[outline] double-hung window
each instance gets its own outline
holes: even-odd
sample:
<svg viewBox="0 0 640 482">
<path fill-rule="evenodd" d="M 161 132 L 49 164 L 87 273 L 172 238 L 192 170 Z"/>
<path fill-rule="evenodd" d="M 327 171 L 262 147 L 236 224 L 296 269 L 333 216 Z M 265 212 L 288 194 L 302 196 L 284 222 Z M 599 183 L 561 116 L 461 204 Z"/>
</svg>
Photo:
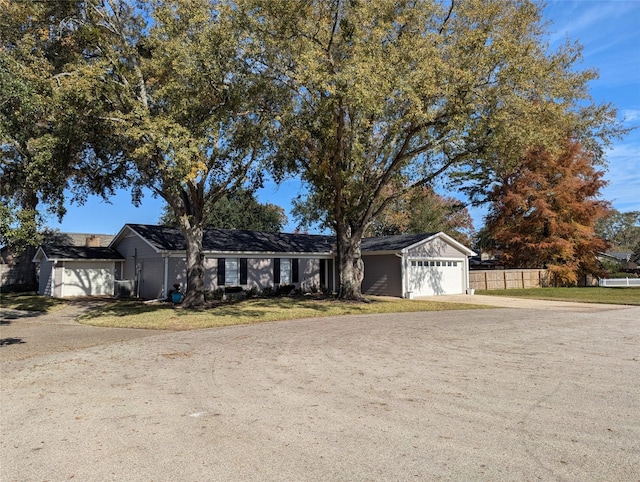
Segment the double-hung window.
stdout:
<svg viewBox="0 0 640 482">
<path fill-rule="evenodd" d="M 287 285 L 299 282 L 299 259 L 283 258 L 274 258 L 274 284 L 280 284 Z"/>
<path fill-rule="evenodd" d="M 248 272 L 248 263 L 246 258 L 218 258 L 217 286 L 235 286 L 247 284 Z"/>
</svg>

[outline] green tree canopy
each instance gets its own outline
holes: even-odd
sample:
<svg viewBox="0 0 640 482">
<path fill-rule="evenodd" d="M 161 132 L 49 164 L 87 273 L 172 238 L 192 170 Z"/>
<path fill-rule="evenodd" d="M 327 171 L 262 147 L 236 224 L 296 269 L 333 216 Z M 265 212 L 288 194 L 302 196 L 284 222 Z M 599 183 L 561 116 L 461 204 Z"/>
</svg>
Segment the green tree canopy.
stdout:
<svg viewBox="0 0 640 482">
<path fill-rule="evenodd" d="M 429 187 L 411 191 L 403 196 L 395 199 L 381 215 L 375 219 L 366 234 L 368 236 L 378 236 L 411 233 L 443 232 L 465 245 L 469 245 L 474 232 L 473 221 L 465 205 L 452 197 L 438 195 Z"/>
<path fill-rule="evenodd" d="M 265 204 L 259 203 L 253 194 L 245 189 L 226 194 L 220 198 L 216 204 L 208 211 L 204 220 L 204 227 L 209 228 L 238 229 L 268 232 L 280 232 L 288 221 L 284 209 L 279 206 L 267 203 Z M 169 206 L 165 205 L 159 222 L 164 225 L 178 226 L 178 221 Z"/>
<path fill-rule="evenodd" d="M 152 2 L 131 2 L 124 0 L 91 0 L 83 3 L 84 9 L 77 21 L 84 34 L 82 56 L 60 80 L 62 90 L 72 101 L 74 114 L 79 124 L 89 123 L 92 128 L 85 130 L 84 147 L 91 156 L 84 172 L 112 170 L 132 188 L 134 202 L 139 202 L 143 188 L 148 188 L 167 203 L 186 239 L 187 291 L 184 306 L 193 307 L 204 303 L 204 274 L 202 246 L 203 227 L 208 212 L 228 192 L 241 187 L 251 188 L 260 185 L 262 171 L 257 164 L 262 151 L 268 147 L 271 104 L 278 101 L 277 93 L 271 89 L 272 83 L 255 68 L 255 64 L 248 60 L 251 45 L 236 19 L 231 2 L 200 0 L 160 0 Z"/>
<path fill-rule="evenodd" d="M 621 212 L 615 209 L 611 211 L 610 215 L 600 220 L 596 225 L 596 231 L 598 235 L 608 241 L 613 249 L 624 250 L 633 250 L 640 242 L 640 211 Z"/>
<path fill-rule="evenodd" d="M 69 75 L 68 69 L 82 56 L 82 37 L 85 32 L 75 21 L 82 10 L 82 1 L 54 1 L 47 2 L 2 2 L 3 13 L 0 19 L 0 152 L 0 194 L 3 206 L 2 236 L 6 242 L 20 248 L 38 243 L 43 211 L 47 211 L 62 217 L 64 213 L 64 191 L 73 182 L 74 202 L 83 202 L 89 189 L 106 197 L 117 185 L 118 175 L 99 176 L 105 172 L 89 172 L 84 162 L 92 156 L 85 150 L 84 137 L 91 130 L 73 115 L 74 107 L 61 85 L 64 78 Z"/>
<path fill-rule="evenodd" d="M 588 102 L 587 82 L 595 77 L 595 72 L 575 70 L 580 51 L 577 45 L 568 44 L 549 54 L 539 4 L 526 0 L 469 0 L 445 2 L 422 0 L 412 2 L 339 0 L 327 1 L 245 0 L 256 34 L 264 46 L 265 72 L 288 89 L 293 98 L 279 118 L 280 129 L 275 162 L 282 171 L 300 172 L 309 190 L 305 203 L 323 224 L 333 229 L 337 236 L 340 282 L 339 297 L 360 299 L 363 270 L 360 248 L 362 236 L 403 190 L 386 195 L 388 185 L 405 185 L 407 191 L 429 185 L 454 168 L 463 176 L 491 171 L 493 159 L 521 159 L 531 144 L 557 149 L 567 131 L 577 132 L 590 140 L 599 134 L 603 140 L 611 131 L 615 116 L 610 106 L 595 106 Z"/>
</svg>

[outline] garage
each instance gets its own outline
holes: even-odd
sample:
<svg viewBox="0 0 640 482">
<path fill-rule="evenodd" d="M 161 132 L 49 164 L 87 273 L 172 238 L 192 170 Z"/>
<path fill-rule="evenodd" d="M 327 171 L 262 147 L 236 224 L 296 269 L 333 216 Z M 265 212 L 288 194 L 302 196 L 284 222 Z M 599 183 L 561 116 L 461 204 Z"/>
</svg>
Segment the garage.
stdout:
<svg viewBox="0 0 640 482">
<path fill-rule="evenodd" d="M 76 262 L 66 261 L 64 267 L 63 288 L 62 297 L 114 295 L 114 262 Z"/>
<path fill-rule="evenodd" d="M 414 296 L 427 296 L 442 295 L 461 294 L 465 292 L 464 262 L 457 260 L 411 260 L 408 276 L 408 290 Z"/>
<path fill-rule="evenodd" d="M 362 243 L 362 257 L 365 268 L 362 290 L 364 294 L 407 297 L 416 297 L 461 294 L 465 293 L 468 288 L 469 257 L 475 255 L 473 251 L 460 243 L 443 232 L 433 233 L 393 235 L 364 239 Z"/>
<path fill-rule="evenodd" d="M 49 246 L 40 246 L 33 260 L 39 267 L 39 294 L 60 298 L 66 298 L 82 296 L 114 295 L 114 280 L 125 259 L 115 250 L 105 247 Z"/>
</svg>

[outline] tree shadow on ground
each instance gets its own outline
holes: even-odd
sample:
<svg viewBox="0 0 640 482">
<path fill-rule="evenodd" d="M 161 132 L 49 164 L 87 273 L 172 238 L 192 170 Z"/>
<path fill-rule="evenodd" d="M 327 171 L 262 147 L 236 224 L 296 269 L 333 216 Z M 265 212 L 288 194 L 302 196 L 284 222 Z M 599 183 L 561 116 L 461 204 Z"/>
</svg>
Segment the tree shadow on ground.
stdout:
<svg viewBox="0 0 640 482">
<path fill-rule="evenodd" d="M 0 347 L 2 347 L 17 344 L 23 344 L 27 343 L 20 338 L 15 338 L 11 337 L 9 338 L 4 338 L 0 339 Z"/>
</svg>

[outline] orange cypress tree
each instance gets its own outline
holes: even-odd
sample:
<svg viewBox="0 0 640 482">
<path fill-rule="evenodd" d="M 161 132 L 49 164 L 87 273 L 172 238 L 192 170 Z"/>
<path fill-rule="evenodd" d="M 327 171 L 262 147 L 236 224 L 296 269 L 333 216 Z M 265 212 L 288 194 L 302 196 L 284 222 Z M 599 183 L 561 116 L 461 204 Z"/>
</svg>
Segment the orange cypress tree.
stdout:
<svg viewBox="0 0 640 482">
<path fill-rule="evenodd" d="M 589 274 L 598 275 L 601 270 L 595 254 L 606 249 L 607 243 L 595 234 L 595 223 L 610 212 L 609 202 L 598 199 L 601 188 L 607 184 L 603 179 L 604 172 L 596 169 L 593 156 L 574 140 L 568 140 L 558 156 L 541 149 L 531 149 L 521 162 L 505 173 L 489 194 L 491 205 L 486 225 L 489 235 L 503 252 L 505 266 L 509 267 L 530 268 L 546 267 L 550 271 L 552 284 L 557 285 L 575 285 L 581 275 Z"/>
</svg>

